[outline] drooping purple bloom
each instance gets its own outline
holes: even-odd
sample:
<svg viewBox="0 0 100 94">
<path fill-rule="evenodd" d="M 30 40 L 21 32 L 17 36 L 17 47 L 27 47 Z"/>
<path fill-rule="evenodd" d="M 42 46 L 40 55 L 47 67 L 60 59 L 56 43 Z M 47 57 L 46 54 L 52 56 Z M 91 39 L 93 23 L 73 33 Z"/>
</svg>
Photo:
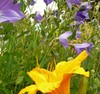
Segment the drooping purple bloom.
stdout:
<svg viewBox="0 0 100 94">
<path fill-rule="evenodd" d="M 72 9 L 72 4 L 79 5 L 81 2 L 81 0 L 66 0 L 67 4 L 70 9 Z"/>
<path fill-rule="evenodd" d="M 7 21 L 8 22 L 15 22 L 25 17 L 24 15 L 20 10 L 20 3 L 13 4 L 13 1 L 11 0 L 0 0 L 0 23 L 3 22 Z"/>
<path fill-rule="evenodd" d="M 55 0 L 44 0 L 44 1 L 46 4 L 47 5 L 54 1 Z"/>
<path fill-rule="evenodd" d="M 89 55 L 89 52 L 93 46 L 93 44 L 91 43 L 83 43 L 81 44 L 75 44 L 74 47 L 77 53 L 78 54 L 79 54 L 84 50 L 86 50 Z"/>
<path fill-rule="evenodd" d="M 85 20 L 89 20 L 90 18 L 89 17 L 88 10 L 92 9 L 92 7 L 88 2 L 85 2 L 81 3 L 79 11 L 75 13 L 75 19 L 77 24 L 85 23 L 84 22 Z"/>
<path fill-rule="evenodd" d="M 68 31 L 59 36 L 59 40 L 61 44 L 64 48 L 67 48 L 68 46 L 68 37 L 72 35 L 72 32 L 70 31 Z"/>
<path fill-rule="evenodd" d="M 79 11 L 75 13 L 75 19 L 77 24 L 83 24 L 85 20 L 88 20 L 89 18 L 89 16 L 88 11 Z"/>
<path fill-rule="evenodd" d="M 35 16 L 35 20 L 38 22 L 40 22 L 43 18 L 43 16 L 39 13 L 41 12 L 37 11 Z"/>
</svg>

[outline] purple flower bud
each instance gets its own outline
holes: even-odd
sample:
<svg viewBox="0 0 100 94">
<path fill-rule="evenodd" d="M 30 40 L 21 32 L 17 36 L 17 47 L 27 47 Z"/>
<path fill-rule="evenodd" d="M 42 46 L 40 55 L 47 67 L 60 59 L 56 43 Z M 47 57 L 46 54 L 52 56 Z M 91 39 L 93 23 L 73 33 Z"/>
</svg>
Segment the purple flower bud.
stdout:
<svg viewBox="0 0 100 94">
<path fill-rule="evenodd" d="M 4 21 L 9 22 L 15 22 L 25 17 L 24 15 L 20 10 L 20 4 L 19 3 L 13 4 L 13 0 L 0 0 L 0 24 L 2 22 L 6 22 Z"/>
<path fill-rule="evenodd" d="M 79 54 L 84 50 L 86 50 L 89 55 L 89 52 L 93 46 L 93 44 L 91 43 L 83 43 L 81 44 L 75 44 L 75 46 L 74 47 L 77 53 L 78 54 Z"/>
<path fill-rule="evenodd" d="M 72 32 L 70 31 L 68 31 L 64 33 L 59 36 L 59 40 L 61 44 L 64 48 L 67 48 L 68 46 L 68 37 L 72 35 Z"/>
<path fill-rule="evenodd" d="M 38 12 L 36 12 L 35 19 L 38 23 L 39 22 L 43 19 L 43 17 L 40 13 L 39 10 Z"/>
<path fill-rule="evenodd" d="M 55 0 L 44 0 L 44 1 L 46 4 L 47 5 L 54 1 Z"/>
<path fill-rule="evenodd" d="M 80 38 L 82 36 L 80 36 L 82 32 L 78 31 L 76 31 L 76 38 Z"/>
</svg>

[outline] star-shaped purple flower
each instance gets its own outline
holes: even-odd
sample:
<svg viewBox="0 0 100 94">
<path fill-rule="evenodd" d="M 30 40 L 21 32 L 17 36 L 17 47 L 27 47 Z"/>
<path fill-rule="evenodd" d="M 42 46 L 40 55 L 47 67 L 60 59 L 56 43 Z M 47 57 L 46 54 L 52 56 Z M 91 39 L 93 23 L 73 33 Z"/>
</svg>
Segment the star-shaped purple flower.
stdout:
<svg viewBox="0 0 100 94">
<path fill-rule="evenodd" d="M 74 47 L 77 53 L 78 54 L 79 54 L 84 50 L 86 50 L 89 55 L 89 52 L 93 46 L 93 44 L 91 43 L 83 43 L 81 44 L 75 44 Z"/>
<path fill-rule="evenodd" d="M 72 32 L 70 31 L 68 31 L 59 36 L 59 40 L 61 44 L 64 48 L 67 48 L 68 46 L 68 37 L 72 35 Z"/>
<path fill-rule="evenodd" d="M 72 4 L 79 5 L 81 2 L 81 0 L 66 0 L 67 4 L 70 9 L 72 9 Z"/>
<path fill-rule="evenodd" d="M 24 15 L 20 10 L 20 3 L 13 4 L 13 1 L 11 0 L 0 0 L 0 23 L 3 22 L 7 21 L 8 22 L 15 22 L 25 17 Z"/>
<path fill-rule="evenodd" d="M 47 5 L 54 1 L 55 0 L 44 0 L 44 1 L 46 4 Z"/>
</svg>

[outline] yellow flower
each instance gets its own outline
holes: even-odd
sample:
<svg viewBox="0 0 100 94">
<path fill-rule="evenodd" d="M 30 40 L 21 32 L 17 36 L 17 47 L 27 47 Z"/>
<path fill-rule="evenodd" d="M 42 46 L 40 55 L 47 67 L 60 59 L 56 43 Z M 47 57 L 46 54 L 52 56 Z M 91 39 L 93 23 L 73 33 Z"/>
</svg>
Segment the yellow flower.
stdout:
<svg viewBox="0 0 100 94">
<path fill-rule="evenodd" d="M 87 77 L 89 77 L 89 72 L 87 72 L 83 69 L 85 68 L 80 67 L 81 63 L 87 56 L 87 52 L 85 51 L 84 51 L 73 60 L 67 62 L 65 61 L 61 62 L 56 65 L 55 70 L 51 72 L 41 68 L 35 68 L 29 72 L 28 73 L 28 74 L 35 83 L 35 85 L 32 85 L 25 88 L 20 91 L 19 94 L 25 94 L 23 93 L 28 92 L 28 94 L 36 94 L 37 91 L 41 91 L 42 93 L 51 94 L 70 94 L 70 80 L 73 73 L 74 75 L 74 73 L 83 75 Z"/>
</svg>

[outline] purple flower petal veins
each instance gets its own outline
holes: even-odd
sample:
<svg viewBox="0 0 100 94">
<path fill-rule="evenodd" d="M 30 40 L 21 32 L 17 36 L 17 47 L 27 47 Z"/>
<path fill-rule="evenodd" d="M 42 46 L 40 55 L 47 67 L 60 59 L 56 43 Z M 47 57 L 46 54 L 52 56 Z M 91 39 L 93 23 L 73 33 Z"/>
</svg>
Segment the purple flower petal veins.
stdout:
<svg viewBox="0 0 100 94">
<path fill-rule="evenodd" d="M 20 3 L 13 4 L 13 0 L 0 0 L 0 23 L 3 22 L 7 21 L 8 22 L 15 22 L 25 17 L 25 16 L 20 10 Z"/>
<path fill-rule="evenodd" d="M 81 0 L 66 0 L 66 2 L 69 8 L 72 9 L 72 4 L 78 5 L 81 4 Z"/>
<path fill-rule="evenodd" d="M 72 35 L 72 32 L 70 31 L 68 31 L 59 36 L 59 40 L 61 44 L 64 48 L 67 48 L 68 46 L 68 37 Z"/>
<path fill-rule="evenodd" d="M 47 5 L 54 1 L 55 0 L 44 0 L 44 1 L 46 4 Z"/>
<path fill-rule="evenodd" d="M 93 46 L 93 44 L 91 43 L 83 43 L 81 44 L 75 44 L 74 47 L 77 53 L 78 54 L 79 54 L 84 50 L 86 50 L 89 55 L 89 52 Z"/>
</svg>

